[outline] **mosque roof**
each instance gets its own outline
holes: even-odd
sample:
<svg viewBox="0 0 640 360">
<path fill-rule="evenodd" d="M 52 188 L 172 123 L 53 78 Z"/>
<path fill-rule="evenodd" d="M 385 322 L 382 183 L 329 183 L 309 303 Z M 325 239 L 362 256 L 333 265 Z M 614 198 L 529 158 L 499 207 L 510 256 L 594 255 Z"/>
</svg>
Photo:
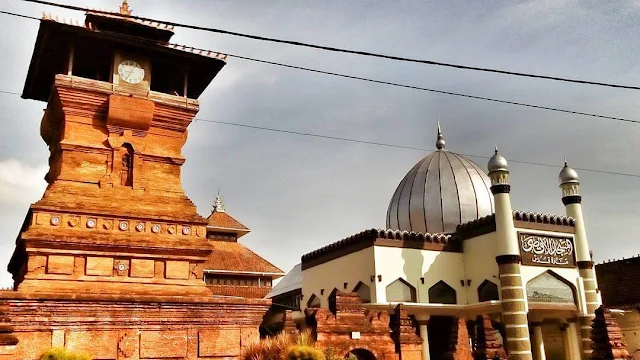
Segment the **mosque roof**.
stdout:
<svg viewBox="0 0 640 360">
<path fill-rule="evenodd" d="M 300 290 L 302 287 L 302 273 L 301 264 L 297 264 L 278 282 L 266 296 L 266 298 L 271 298 L 288 293 L 292 291 Z"/>
<path fill-rule="evenodd" d="M 240 275 L 247 274 L 255 275 L 260 274 L 270 275 L 275 278 L 283 276 L 284 272 L 280 269 L 249 249 L 242 244 L 237 242 L 210 240 L 209 242 L 213 250 L 204 265 L 205 271 L 216 272 L 221 272 Z"/>
<path fill-rule="evenodd" d="M 422 159 L 407 173 L 398 186 L 389 204 L 388 209 L 386 223 L 387 228 L 424 233 L 454 233 L 457 225 L 481 218 L 493 213 L 494 206 L 490 180 L 486 174 L 480 167 L 464 156 L 445 150 L 445 142 L 438 124 L 438 135 L 436 143 L 437 150 Z"/>
<path fill-rule="evenodd" d="M 411 232 L 399 230 L 385 229 L 369 229 L 356 234 L 306 254 L 302 256 L 302 270 L 309 268 L 334 259 L 334 258 L 346 255 L 375 245 L 379 246 L 411 248 L 441 251 L 462 252 L 461 244 L 458 239 L 450 234 L 435 234 Z"/>
<path fill-rule="evenodd" d="M 601 290 L 603 304 L 607 307 L 616 307 L 625 309 L 640 308 L 640 286 L 637 285 L 640 283 L 640 255 L 631 258 L 611 261 L 596 265 L 595 270 L 599 289 Z"/>
<path fill-rule="evenodd" d="M 211 230 L 215 230 L 223 232 L 236 233 L 238 238 L 245 235 L 250 232 L 250 229 L 228 214 L 224 206 L 224 203 L 219 193 L 214 203 L 212 212 L 207 219 L 208 223 L 207 228 Z"/>
</svg>

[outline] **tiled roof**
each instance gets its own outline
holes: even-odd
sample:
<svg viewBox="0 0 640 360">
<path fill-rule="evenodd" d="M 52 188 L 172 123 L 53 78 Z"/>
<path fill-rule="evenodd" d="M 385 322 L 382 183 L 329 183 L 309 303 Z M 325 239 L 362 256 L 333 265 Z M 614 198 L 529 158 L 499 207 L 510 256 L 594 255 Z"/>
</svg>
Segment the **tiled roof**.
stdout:
<svg viewBox="0 0 640 360">
<path fill-rule="evenodd" d="M 233 273 L 259 273 L 276 274 L 276 278 L 285 274 L 283 271 L 249 249 L 243 245 L 237 242 L 220 241 L 212 240 L 208 242 L 212 245 L 213 250 L 204 265 L 205 271 L 210 270 Z"/>
<path fill-rule="evenodd" d="M 302 273 L 301 264 L 297 264 L 284 276 L 272 289 L 266 296 L 266 298 L 273 298 L 280 295 L 293 291 L 297 290 L 302 289 Z"/>
<path fill-rule="evenodd" d="M 513 217 L 514 221 L 528 222 L 530 223 L 543 224 L 542 226 L 552 225 L 557 226 L 575 227 L 575 221 L 573 218 L 561 215 L 538 213 L 515 210 L 513 212 Z M 460 236 L 463 239 L 473 237 L 490 232 L 495 231 L 495 213 L 466 223 L 458 225 L 456 229 L 456 235 Z"/>
<path fill-rule="evenodd" d="M 214 211 L 207 219 L 208 223 L 208 227 L 218 229 L 225 230 L 229 230 L 235 233 L 238 233 L 238 237 L 250 232 L 250 229 L 225 212 Z"/>
<path fill-rule="evenodd" d="M 306 254 L 302 256 L 302 263 L 320 257 L 360 242 L 377 239 L 378 238 L 386 239 L 405 240 L 441 244 L 448 244 L 455 241 L 450 234 L 427 234 L 388 229 L 369 229 L 361 232 L 344 239 L 321 248 Z"/>
<path fill-rule="evenodd" d="M 595 268 L 598 286 L 601 292 L 603 302 L 606 307 L 614 307 L 629 308 L 640 307 L 640 276 L 640 255 L 628 259 L 616 260 L 595 265 Z"/>
<path fill-rule="evenodd" d="M 196 48 L 174 43 L 166 42 L 168 43 L 161 43 L 140 38 L 135 38 L 135 40 L 142 43 L 150 43 L 168 48 L 175 49 L 180 51 L 194 54 L 212 58 L 215 58 L 226 62 L 227 55 L 217 52 L 205 49 Z M 91 26 L 91 23 L 81 23 L 76 20 L 55 17 L 50 14 L 43 13 L 42 21 L 50 21 L 50 22 L 72 26 L 76 28 L 82 28 L 94 32 L 101 32 Z M 121 34 L 117 34 L 120 38 L 127 38 L 133 40 L 134 38 Z M 148 26 L 155 27 L 159 29 L 166 30 L 161 28 L 160 24 L 154 25 L 149 24 Z M 115 33 L 111 35 L 116 36 Z"/>
</svg>

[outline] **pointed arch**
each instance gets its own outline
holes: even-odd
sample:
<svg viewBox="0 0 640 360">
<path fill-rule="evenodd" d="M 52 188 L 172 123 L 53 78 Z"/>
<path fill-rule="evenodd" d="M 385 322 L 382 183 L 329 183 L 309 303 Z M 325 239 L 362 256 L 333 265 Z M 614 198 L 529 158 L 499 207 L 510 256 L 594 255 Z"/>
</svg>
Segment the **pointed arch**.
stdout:
<svg viewBox="0 0 640 360">
<path fill-rule="evenodd" d="M 457 295 L 455 290 L 445 282 L 441 280 L 430 288 L 429 287 L 428 293 L 429 299 L 429 303 L 453 304 L 457 304 Z"/>
<path fill-rule="evenodd" d="M 307 302 L 307 308 L 320 308 L 321 306 L 321 301 L 319 297 L 318 297 L 314 294 L 313 293 Z"/>
<path fill-rule="evenodd" d="M 489 301 L 494 300 L 499 300 L 499 292 L 497 284 L 496 284 L 486 279 L 478 286 L 477 290 L 479 302 Z"/>
<path fill-rule="evenodd" d="M 558 274 L 551 270 L 547 270 L 527 282 L 526 286 L 528 301 L 532 302 L 576 304 L 576 290 L 573 284 Z"/>
<path fill-rule="evenodd" d="M 386 287 L 386 302 L 417 302 L 416 289 L 405 280 L 401 278 L 398 278 Z"/>
<path fill-rule="evenodd" d="M 371 303 L 371 290 L 369 286 L 360 281 L 355 287 L 352 291 L 358 295 L 363 303 Z"/>
</svg>

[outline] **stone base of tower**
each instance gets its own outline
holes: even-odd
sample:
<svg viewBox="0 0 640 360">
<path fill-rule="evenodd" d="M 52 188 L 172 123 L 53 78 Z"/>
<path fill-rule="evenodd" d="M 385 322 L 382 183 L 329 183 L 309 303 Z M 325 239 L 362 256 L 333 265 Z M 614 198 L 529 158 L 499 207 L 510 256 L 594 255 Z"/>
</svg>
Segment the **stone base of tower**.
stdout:
<svg viewBox="0 0 640 360">
<path fill-rule="evenodd" d="M 259 325 L 270 304 L 269 300 L 217 297 L 177 297 L 159 296 L 146 298 L 123 296 L 116 297 L 84 294 L 69 295 L 57 294 L 28 294 L 17 291 L 2 291 L 0 295 L 0 307 L 13 326 L 13 334 L 19 341 L 15 350 L 15 359 L 32 360 L 38 359 L 41 354 L 54 346 L 87 353 L 95 359 L 129 360 L 134 359 L 195 359 L 234 358 L 239 357 L 241 346 L 259 340 Z"/>
</svg>

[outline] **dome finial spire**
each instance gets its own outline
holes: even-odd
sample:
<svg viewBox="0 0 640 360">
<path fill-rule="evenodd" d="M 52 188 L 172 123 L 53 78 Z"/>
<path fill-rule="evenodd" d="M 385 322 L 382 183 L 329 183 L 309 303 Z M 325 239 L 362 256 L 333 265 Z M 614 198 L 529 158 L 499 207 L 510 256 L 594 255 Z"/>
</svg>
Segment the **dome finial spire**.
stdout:
<svg viewBox="0 0 640 360">
<path fill-rule="evenodd" d="M 439 119 L 437 121 L 438 136 L 437 134 L 436 148 L 439 150 L 444 149 L 446 143 L 443 137 L 441 130 Z"/>
<path fill-rule="evenodd" d="M 131 15 L 131 10 L 129 7 L 128 1 L 127 0 L 123 0 L 122 4 L 120 7 L 120 14 L 123 15 Z"/>
</svg>

